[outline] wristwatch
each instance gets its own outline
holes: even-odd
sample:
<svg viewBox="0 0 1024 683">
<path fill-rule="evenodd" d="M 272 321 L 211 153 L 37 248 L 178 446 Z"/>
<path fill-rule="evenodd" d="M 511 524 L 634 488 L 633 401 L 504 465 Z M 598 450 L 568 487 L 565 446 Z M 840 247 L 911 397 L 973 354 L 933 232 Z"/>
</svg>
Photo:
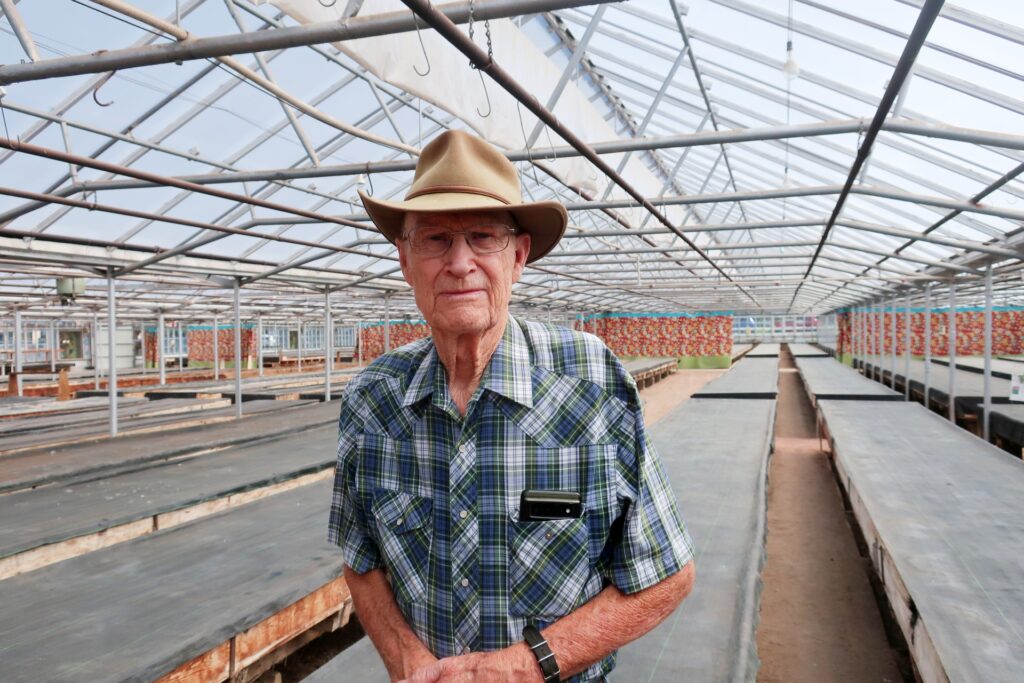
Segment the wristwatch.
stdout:
<svg viewBox="0 0 1024 683">
<path fill-rule="evenodd" d="M 529 624 L 523 628 L 523 638 L 536 658 L 541 669 L 544 683 L 560 683 L 560 670 L 554 655 L 547 642 L 535 626 Z"/>
</svg>

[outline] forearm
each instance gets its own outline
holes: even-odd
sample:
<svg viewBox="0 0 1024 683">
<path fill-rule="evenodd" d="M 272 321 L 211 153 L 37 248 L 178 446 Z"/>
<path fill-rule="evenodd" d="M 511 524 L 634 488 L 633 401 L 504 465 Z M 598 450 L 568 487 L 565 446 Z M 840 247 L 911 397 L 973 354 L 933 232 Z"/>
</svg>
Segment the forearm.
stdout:
<svg viewBox="0 0 1024 683">
<path fill-rule="evenodd" d="M 607 655 L 648 632 L 668 616 L 682 601 L 691 590 L 695 576 L 694 565 L 691 561 L 683 569 L 659 583 L 635 594 L 626 595 L 613 586 L 607 587 L 592 600 L 542 631 L 560 667 L 563 679 L 581 672 Z"/>
<path fill-rule="evenodd" d="M 377 568 L 360 575 L 346 565 L 345 577 L 352 596 L 354 607 L 360 623 L 378 651 L 392 680 L 405 679 L 418 668 L 437 660 L 413 631 L 399 610 L 390 586 L 383 571 Z"/>
</svg>

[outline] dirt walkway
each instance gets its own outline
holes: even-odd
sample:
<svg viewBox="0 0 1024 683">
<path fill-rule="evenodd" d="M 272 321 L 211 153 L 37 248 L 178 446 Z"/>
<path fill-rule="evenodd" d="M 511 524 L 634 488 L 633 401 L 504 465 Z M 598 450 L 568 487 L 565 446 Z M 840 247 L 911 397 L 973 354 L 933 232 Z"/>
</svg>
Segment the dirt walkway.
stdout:
<svg viewBox="0 0 1024 683">
<path fill-rule="evenodd" d="M 650 427 L 707 383 L 723 374 L 726 370 L 679 370 L 649 387 L 639 391 L 644 405 L 645 426 Z"/>
<path fill-rule="evenodd" d="M 887 641 L 879 612 L 869 581 L 864 558 L 860 557 L 827 456 L 819 451 L 812 408 L 788 354 L 782 359 L 777 410 L 775 447 L 769 471 L 767 558 L 758 635 L 758 649 L 761 665 L 757 680 L 764 683 L 903 682 L 896 658 Z"/>
</svg>

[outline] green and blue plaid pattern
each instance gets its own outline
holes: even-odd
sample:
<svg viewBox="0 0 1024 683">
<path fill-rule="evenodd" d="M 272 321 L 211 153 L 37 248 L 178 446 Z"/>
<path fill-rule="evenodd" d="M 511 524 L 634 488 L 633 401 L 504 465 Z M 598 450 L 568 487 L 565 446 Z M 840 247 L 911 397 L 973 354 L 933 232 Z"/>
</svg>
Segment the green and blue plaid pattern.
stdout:
<svg viewBox="0 0 1024 683">
<path fill-rule="evenodd" d="M 348 384 L 341 406 L 337 469 L 329 525 L 329 540 L 341 546 L 346 564 L 358 573 L 384 567 L 404 617 L 429 649 L 438 657 L 503 648 L 517 642 L 527 621 L 543 628 L 596 596 L 607 582 L 630 594 L 652 586 L 681 569 L 693 556 L 692 546 L 659 460 L 645 434 L 636 385 L 617 359 L 598 338 L 563 328 L 509 318 L 505 333 L 462 417 L 449 395 L 446 373 L 429 338 L 385 354 Z M 579 491 L 586 511 L 581 519 L 520 522 L 519 495 L 525 489 Z M 614 667 L 614 654 L 570 681 L 600 680 Z"/>
</svg>

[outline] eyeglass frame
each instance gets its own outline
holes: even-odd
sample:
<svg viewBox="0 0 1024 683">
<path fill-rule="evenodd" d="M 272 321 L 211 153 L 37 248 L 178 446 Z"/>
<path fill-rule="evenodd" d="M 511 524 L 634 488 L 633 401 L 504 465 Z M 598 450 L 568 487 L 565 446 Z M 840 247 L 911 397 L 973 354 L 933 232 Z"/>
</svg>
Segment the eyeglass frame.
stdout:
<svg viewBox="0 0 1024 683">
<path fill-rule="evenodd" d="M 398 238 L 407 242 L 414 253 L 430 258 L 436 258 L 444 255 L 451 249 L 457 235 L 462 235 L 465 242 L 472 252 L 477 255 L 486 255 L 500 253 L 505 250 L 512 241 L 512 237 L 524 233 L 518 226 L 501 223 L 481 223 L 483 224 L 460 230 L 447 230 L 450 237 L 448 245 L 444 250 L 436 254 L 432 254 L 417 250 L 413 245 L 409 233 L 423 227 L 441 227 L 439 226 L 414 226 L 405 230 Z M 507 240 L 503 246 L 497 250 L 480 252 L 472 244 L 466 235 L 482 225 L 493 226 L 500 226 L 507 231 Z"/>
</svg>

